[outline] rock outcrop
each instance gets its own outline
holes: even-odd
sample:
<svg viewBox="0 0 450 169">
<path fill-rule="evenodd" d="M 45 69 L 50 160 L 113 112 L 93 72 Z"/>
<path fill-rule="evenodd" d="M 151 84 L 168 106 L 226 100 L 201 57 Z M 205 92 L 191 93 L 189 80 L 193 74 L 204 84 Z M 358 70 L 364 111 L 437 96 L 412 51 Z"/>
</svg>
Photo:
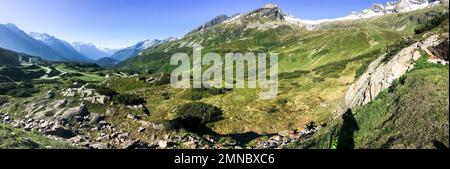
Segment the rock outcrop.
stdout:
<svg viewBox="0 0 450 169">
<path fill-rule="evenodd" d="M 394 81 L 404 75 L 407 71 L 411 70 L 414 66 L 415 61 L 419 59 L 421 55 L 418 49 L 426 51 L 431 47 L 440 44 L 442 41 L 439 35 L 433 35 L 424 41 L 418 42 L 410 46 L 403 49 L 390 60 L 383 64 L 383 60 L 385 56 L 381 56 L 369 65 L 367 70 L 350 88 L 346 94 L 345 99 L 345 103 L 347 107 L 352 108 L 362 106 L 370 102 L 377 97 L 380 92 L 390 87 Z"/>
<path fill-rule="evenodd" d="M 84 104 L 83 104 L 78 107 L 72 108 L 68 110 L 63 113 L 62 118 L 69 120 L 71 120 L 75 117 L 77 116 L 81 116 L 83 117 L 89 115 L 89 111 L 88 110 Z"/>
<path fill-rule="evenodd" d="M 72 97 L 79 96 L 81 101 L 86 101 L 90 102 L 94 104 L 105 104 L 112 99 L 108 96 L 102 95 L 96 92 L 95 89 L 90 89 L 86 88 L 86 85 L 79 88 L 69 88 L 64 90 L 61 94 L 65 97 Z"/>
<path fill-rule="evenodd" d="M 426 53 L 428 53 L 433 56 L 434 56 L 434 59 L 442 63 L 444 63 L 448 64 L 449 60 L 449 40 L 447 37 L 447 39 L 435 46 L 430 46 L 428 49 L 429 52 Z"/>
</svg>

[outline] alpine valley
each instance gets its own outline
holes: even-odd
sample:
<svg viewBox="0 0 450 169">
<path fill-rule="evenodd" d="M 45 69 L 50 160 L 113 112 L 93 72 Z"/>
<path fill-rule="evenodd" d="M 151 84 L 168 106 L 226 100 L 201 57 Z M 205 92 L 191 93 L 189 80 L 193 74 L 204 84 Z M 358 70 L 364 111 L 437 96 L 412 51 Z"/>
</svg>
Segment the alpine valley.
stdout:
<svg viewBox="0 0 450 169">
<path fill-rule="evenodd" d="M 400 0 L 383 4 L 374 4 L 363 11 L 351 13 L 345 17 L 331 19 L 311 20 L 301 19 L 287 13 L 277 4 L 269 4 L 248 12 L 230 16 L 220 15 L 191 31 L 182 37 L 162 40 L 145 40 L 134 45 L 120 49 L 101 48 L 89 43 L 78 42 L 70 43 L 45 33 L 26 33 L 13 24 L 0 24 L 0 148 L 57 148 L 130 149 L 140 148 L 159 149 L 274 149 L 278 148 L 309 149 L 435 149 L 449 148 L 449 62 L 448 58 L 449 34 L 449 0 Z M 279 85 L 277 98 L 269 100 L 259 99 L 259 89 L 219 88 L 182 89 L 170 87 L 170 73 L 178 67 L 170 64 L 171 56 L 177 53 L 186 53 L 191 57 L 194 45 L 202 45 L 202 54 L 213 52 L 223 56 L 227 53 L 278 53 Z"/>
</svg>

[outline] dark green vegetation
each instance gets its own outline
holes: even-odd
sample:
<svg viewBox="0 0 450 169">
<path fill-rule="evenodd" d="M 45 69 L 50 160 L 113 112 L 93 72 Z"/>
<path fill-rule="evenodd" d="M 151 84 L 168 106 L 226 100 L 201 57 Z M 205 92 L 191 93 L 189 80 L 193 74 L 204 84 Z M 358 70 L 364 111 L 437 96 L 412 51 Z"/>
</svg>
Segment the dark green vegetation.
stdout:
<svg viewBox="0 0 450 169">
<path fill-rule="evenodd" d="M 286 72 L 280 73 L 278 77 L 280 78 L 278 79 L 293 79 L 298 78 L 307 74 L 311 72 L 309 71 L 301 70 L 297 70 L 293 72 Z"/>
<path fill-rule="evenodd" d="M 0 48 L 0 65 L 18 65 L 20 64 L 18 60 L 18 53 L 14 52 L 4 49 Z"/>
<path fill-rule="evenodd" d="M 118 94 L 113 97 L 113 100 L 118 103 L 126 105 L 138 105 L 146 103 L 146 101 L 142 98 L 136 95 L 132 94 Z"/>
<path fill-rule="evenodd" d="M 8 97 L 6 96 L 0 96 L 0 106 L 1 106 L 6 103 L 8 102 Z"/>
<path fill-rule="evenodd" d="M 11 82 L 7 83 L 0 83 L 0 95 L 7 95 L 17 97 L 28 97 L 32 96 L 32 94 L 39 92 L 39 89 L 35 88 L 31 83 L 24 82 L 18 83 Z"/>
<path fill-rule="evenodd" d="M 200 102 L 192 102 L 194 103 L 189 103 L 179 106 L 177 112 L 177 116 L 178 116 L 173 122 L 175 126 L 180 126 L 184 128 L 194 130 L 199 128 L 207 124 L 208 123 L 215 122 L 221 119 L 222 117 L 222 110 L 218 107 L 207 104 Z"/>
<path fill-rule="evenodd" d="M 103 69 L 96 64 L 94 63 L 83 63 L 73 62 L 70 62 L 66 63 L 62 63 L 68 68 L 82 72 L 93 72 L 103 70 Z"/>
<path fill-rule="evenodd" d="M 425 56 L 418 60 L 414 69 L 398 80 L 394 84 L 391 88 L 382 92 L 374 101 L 362 107 L 344 114 L 341 119 L 331 125 L 305 141 L 292 145 L 292 148 L 383 148 L 449 148 L 449 94 L 448 90 L 449 86 L 449 68 L 446 66 L 428 63 Z"/>
<path fill-rule="evenodd" d="M 95 63 L 101 67 L 106 68 L 107 68 L 114 66 L 118 61 L 119 63 L 119 61 L 113 58 L 109 57 L 104 57 L 106 58 L 101 58 L 95 61 Z"/>
<path fill-rule="evenodd" d="M 107 87 L 101 86 L 95 86 L 94 88 L 98 94 L 99 93 L 101 95 L 105 95 L 111 97 L 113 97 L 117 95 L 118 93 L 115 91 Z"/>
<path fill-rule="evenodd" d="M 356 79 L 366 72 L 368 67 L 376 58 L 381 56 L 382 55 L 382 51 L 380 50 L 375 50 L 371 52 L 362 56 L 361 55 L 362 61 L 362 65 L 357 69 L 355 73 L 355 77 Z"/>
<path fill-rule="evenodd" d="M 7 67 L 0 68 L 0 76 L 4 77 L 5 81 L 13 82 L 22 81 L 31 81 L 31 79 L 38 78 L 44 75 L 45 75 L 45 71 L 40 69 L 41 68 L 35 69 L 28 69 L 26 70 L 19 67 L 13 66 L 5 66 Z"/>
<path fill-rule="evenodd" d="M 409 38 L 403 38 L 403 39 L 397 42 L 393 42 L 393 43 L 386 47 L 386 55 L 383 59 L 382 62 L 386 62 L 392 59 L 392 57 L 393 57 L 404 48 L 405 48 L 412 45 L 412 44 L 416 42 L 413 39 Z"/>
<path fill-rule="evenodd" d="M 421 34 L 425 32 L 429 31 L 443 23 L 446 20 L 448 20 L 449 16 L 448 10 L 447 12 L 442 12 L 430 11 L 425 14 L 425 17 L 421 18 L 418 18 L 419 25 L 415 28 L 414 32 L 417 34 Z"/>
<path fill-rule="evenodd" d="M 0 124 L 0 149 L 70 149 L 77 148 L 67 143 L 52 140 L 42 135 L 35 132 L 29 132 L 14 128 L 8 125 Z"/>
<path fill-rule="evenodd" d="M 219 89 L 220 88 L 192 88 L 194 89 L 189 89 L 186 93 L 184 97 L 187 99 L 192 100 L 199 100 L 203 98 L 205 98 L 216 95 L 221 95 L 231 91 L 231 89 L 227 89 L 223 88 Z"/>
</svg>

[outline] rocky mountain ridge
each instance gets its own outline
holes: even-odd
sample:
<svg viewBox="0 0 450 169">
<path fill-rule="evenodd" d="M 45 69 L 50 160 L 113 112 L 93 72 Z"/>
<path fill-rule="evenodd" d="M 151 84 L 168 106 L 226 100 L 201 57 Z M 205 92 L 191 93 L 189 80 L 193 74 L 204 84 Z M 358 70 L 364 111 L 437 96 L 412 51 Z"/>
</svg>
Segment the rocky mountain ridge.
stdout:
<svg viewBox="0 0 450 169">
<path fill-rule="evenodd" d="M 68 60 L 65 61 L 80 61 L 87 62 L 92 61 L 91 59 L 78 52 L 71 44 L 63 40 L 57 38 L 48 34 L 44 33 L 30 32 L 28 35 L 37 40 L 45 44 L 55 51 L 56 51 L 62 56 Z"/>
<path fill-rule="evenodd" d="M 394 81 L 398 79 L 414 67 L 414 62 L 422 56 L 419 50 L 425 51 L 426 53 L 430 54 L 429 49 L 439 45 L 443 42 L 447 42 L 441 36 L 448 38 L 448 34 L 444 35 L 434 35 L 421 42 L 417 42 L 403 49 L 385 64 L 383 61 L 385 59 L 386 55 L 381 56 L 369 65 L 367 70 L 350 88 L 346 94 L 345 99 L 346 105 L 350 108 L 354 108 L 362 106 L 370 102 L 376 98 L 380 92 L 390 87 Z M 448 64 L 448 61 L 437 58 L 441 64 Z M 432 62 L 439 62 L 437 61 L 429 60 Z"/>
</svg>

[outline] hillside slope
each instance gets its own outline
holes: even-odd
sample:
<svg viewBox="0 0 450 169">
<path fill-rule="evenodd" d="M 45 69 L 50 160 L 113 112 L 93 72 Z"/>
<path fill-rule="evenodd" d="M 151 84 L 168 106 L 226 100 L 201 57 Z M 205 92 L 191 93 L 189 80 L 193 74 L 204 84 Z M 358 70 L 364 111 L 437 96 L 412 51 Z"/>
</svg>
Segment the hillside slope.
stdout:
<svg viewBox="0 0 450 169">
<path fill-rule="evenodd" d="M 331 119 L 335 113 L 339 113 L 344 102 L 345 93 L 354 81 L 356 76 L 364 72 L 367 65 L 385 52 L 387 48 L 402 41 L 406 36 L 418 41 L 427 33 L 416 34 L 415 29 L 439 16 L 448 16 L 448 6 L 433 6 L 435 7 L 399 14 L 394 14 L 357 20 L 326 23 L 312 30 L 307 29 L 298 25 L 293 25 L 278 17 L 282 12 L 280 8 L 266 9 L 258 9 L 248 13 L 238 19 L 213 25 L 191 33 L 179 40 L 167 43 L 145 51 L 140 55 L 120 63 L 120 70 L 128 70 L 132 72 L 147 72 L 152 73 L 171 72 L 176 66 L 169 66 L 169 59 L 173 53 L 182 52 L 192 54 L 192 46 L 199 43 L 204 47 L 201 53 L 216 52 L 222 56 L 228 52 L 270 52 L 279 53 L 279 90 L 278 97 L 273 100 L 259 100 L 257 90 L 250 89 L 236 89 L 222 95 L 202 97 L 197 91 L 174 89 L 168 85 L 157 88 L 152 87 L 143 80 L 135 83 L 136 78 L 124 79 L 110 79 L 108 82 L 114 90 L 138 94 L 153 102 L 146 104 L 150 111 L 159 113 L 151 115 L 151 119 L 166 120 L 174 118 L 173 110 L 179 105 L 193 101 L 201 101 L 221 108 L 224 113 L 224 119 L 211 124 L 211 128 L 215 131 L 222 134 L 253 132 L 261 134 L 268 133 L 275 133 L 288 129 L 302 129 L 310 122 L 322 123 Z M 448 19 L 437 26 L 433 31 L 440 32 L 448 32 Z M 162 90 L 172 96 L 168 99 L 162 99 L 160 95 Z M 133 86 L 123 87 L 133 81 Z"/>
<path fill-rule="evenodd" d="M 0 149 L 72 149 L 76 147 L 64 142 L 60 141 L 56 141 L 35 132 L 24 131 L 20 129 L 14 128 L 10 126 L 6 125 L 0 123 Z"/>
<path fill-rule="evenodd" d="M 429 63 L 430 57 L 422 51 L 422 55 L 414 64 L 414 68 L 398 79 L 386 90 L 382 90 L 380 94 L 373 100 L 366 105 L 347 110 L 342 117 L 318 133 L 307 139 L 300 141 L 290 146 L 292 148 L 344 148 L 342 149 L 355 148 L 369 149 L 392 148 L 419 148 L 423 149 L 436 148 L 449 148 L 449 96 L 449 69 L 448 65 Z"/>
<path fill-rule="evenodd" d="M 20 64 L 18 60 L 18 54 L 15 52 L 0 48 L 0 65 L 18 65 Z"/>
<path fill-rule="evenodd" d="M 213 24 L 196 32 L 192 32 L 181 39 L 144 51 L 139 56 L 123 62 L 118 67 L 122 70 L 129 70 L 141 72 L 151 70 L 151 72 L 169 72 L 176 67 L 169 65 L 169 59 L 174 53 L 183 52 L 191 54 L 193 44 L 204 46 L 203 53 L 214 52 L 221 54 L 232 52 L 270 52 L 279 54 L 280 72 L 293 72 L 297 70 L 310 70 L 325 65 L 349 59 L 381 49 L 403 37 L 413 34 L 416 27 L 435 15 L 442 15 L 448 10 L 443 4 L 434 7 L 406 13 L 380 16 L 365 19 L 324 23 L 311 30 L 304 26 L 293 23 L 286 19 L 288 15 L 278 7 L 270 9 L 261 8 L 242 15 L 237 19 L 233 19 Z"/>
</svg>

